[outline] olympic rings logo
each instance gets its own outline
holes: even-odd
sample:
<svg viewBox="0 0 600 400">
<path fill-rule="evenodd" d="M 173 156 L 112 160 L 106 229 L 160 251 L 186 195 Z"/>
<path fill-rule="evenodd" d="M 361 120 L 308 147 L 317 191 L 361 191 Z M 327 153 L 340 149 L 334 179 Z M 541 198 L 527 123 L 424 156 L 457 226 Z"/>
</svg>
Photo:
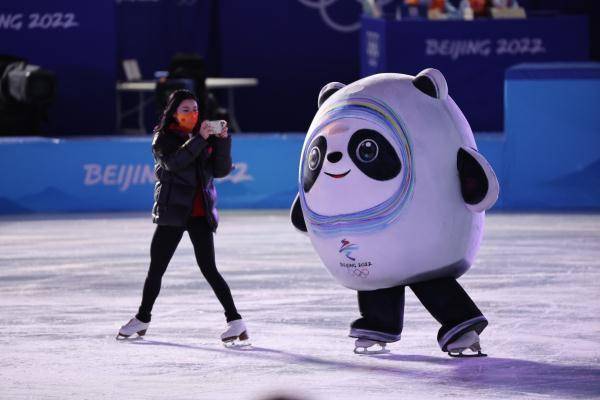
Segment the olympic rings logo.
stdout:
<svg viewBox="0 0 600 400">
<path fill-rule="evenodd" d="M 352 275 L 357 278 L 366 278 L 370 275 L 370 271 L 367 267 L 347 266 L 343 266 L 345 267 L 348 274 Z"/>
<path fill-rule="evenodd" d="M 364 268 L 355 268 L 352 270 L 352 274 L 357 277 L 362 278 L 366 278 L 369 274 L 370 271 L 368 269 Z"/>
<path fill-rule="evenodd" d="M 350 33 L 359 30 L 361 26 L 360 20 L 360 16 L 357 16 L 357 21 L 349 24 L 342 24 L 337 22 L 332 18 L 328 9 L 340 0 L 297 0 L 304 6 L 318 10 L 321 17 L 327 26 L 341 33 Z M 376 5 L 381 9 L 395 0 L 375 0 Z M 362 5 L 365 0 L 353 0 Z"/>
</svg>

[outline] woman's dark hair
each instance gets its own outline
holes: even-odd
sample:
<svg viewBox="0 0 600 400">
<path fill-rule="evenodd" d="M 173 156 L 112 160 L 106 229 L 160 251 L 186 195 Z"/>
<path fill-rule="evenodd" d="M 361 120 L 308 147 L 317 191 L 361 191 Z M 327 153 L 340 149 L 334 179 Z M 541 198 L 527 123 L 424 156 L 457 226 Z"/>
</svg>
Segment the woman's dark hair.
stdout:
<svg viewBox="0 0 600 400">
<path fill-rule="evenodd" d="M 173 116 L 177 111 L 177 109 L 182 102 L 189 99 L 194 100 L 198 105 L 199 103 L 197 97 L 189 90 L 180 89 L 173 92 L 169 97 L 166 105 L 158 124 L 155 128 L 155 132 L 164 133 L 165 131 L 170 125 L 179 123 Z M 194 134 L 198 133 L 201 123 L 199 118 L 198 121 L 192 130 Z"/>
</svg>

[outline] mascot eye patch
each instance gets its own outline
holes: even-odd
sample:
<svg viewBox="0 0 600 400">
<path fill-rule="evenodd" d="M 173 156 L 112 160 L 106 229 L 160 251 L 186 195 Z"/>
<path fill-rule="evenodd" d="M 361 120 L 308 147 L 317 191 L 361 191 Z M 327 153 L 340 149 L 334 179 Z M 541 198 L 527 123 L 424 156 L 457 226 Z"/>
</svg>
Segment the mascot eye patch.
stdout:
<svg viewBox="0 0 600 400">
<path fill-rule="evenodd" d="M 318 166 L 321 160 L 321 153 L 318 147 L 316 146 L 312 148 L 311 149 L 309 154 L 308 163 L 309 169 L 312 171 L 316 169 Z"/>
<path fill-rule="evenodd" d="M 374 130 L 368 129 L 362 129 L 355 132 L 350 139 L 348 145 L 348 153 L 354 164 L 366 175 L 375 180 L 383 181 L 392 179 L 400 173 L 402 165 L 400 160 L 394 148 L 383 135 Z"/>
<path fill-rule="evenodd" d="M 316 181 L 320 173 L 324 160 L 324 156 L 327 150 L 327 142 L 324 136 L 319 136 L 311 142 L 307 155 L 307 159 L 302 172 L 303 180 L 302 184 L 305 193 L 309 192 L 309 191 Z"/>
</svg>

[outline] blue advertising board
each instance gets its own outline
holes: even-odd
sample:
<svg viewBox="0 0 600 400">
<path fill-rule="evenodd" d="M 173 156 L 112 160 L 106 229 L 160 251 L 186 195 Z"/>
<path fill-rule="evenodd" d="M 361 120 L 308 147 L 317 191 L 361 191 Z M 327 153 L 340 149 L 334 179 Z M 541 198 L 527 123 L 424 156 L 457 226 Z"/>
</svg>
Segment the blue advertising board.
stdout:
<svg viewBox="0 0 600 400">
<path fill-rule="evenodd" d="M 25 58 L 32 64 L 54 72 L 57 78 L 57 95 L 48 117 L 49 122 L 44 131 L 50 134 L 59 135 L 83 131 L 101 133 L 105 134 L 115 129 L 115 107 L 116 55 L 115 0 L 74 1 L 70 0 L 22 0 L 20 1 L 3 1 L 0 7 L 0 54 L 10 55 Z"/>
<path fill-rule="evenodd" d="M 587 16 L 554 16 L 545 18 L 530 18 L 523 20 L 425 21 L 400 21 L 364 18 L 361 34 L 361 76 L 384 72 L 395 72 L 415 75 L 423 69 L 431 67 L 439 69 L 445 76 L 449 87 L 449 93 L 461 108 L 473 129 L 477 131 L 503 131 L 503 86 L 505 69 L 513 65 L 526 62 L 569 61 L 586 61 L 589 55 L 589 30 Z"/>
<path fill-rule="evenodd" d="M 119 211 L 151 211 L 155 179 L 151 151 L 151 140 L 147 137 L 118 137 L 80 138 L 53 139 L 45 138 L 0 138 L 0 170 L 4 171 L 0 176 L 0 214 L 39 212 Z M 218 206 L 224 208 L 284 208 L 290 205 L 297 191 L 297 168 L 304 135 L 300 134 L 272 134 L 268 135 L 247 135 L 234 137 L 233 153 L 234 169 L 227 177 L 217 180 Z"/>
<path fill-rule="evenodd" d="M 551 63 L 547 64 L 522 64 L 509 69 L 506 74 L 506 141 L 504 151 L 504 189 L 505 207 L 512 209 L 600 209 L 600 63 Z"/>
</svg>

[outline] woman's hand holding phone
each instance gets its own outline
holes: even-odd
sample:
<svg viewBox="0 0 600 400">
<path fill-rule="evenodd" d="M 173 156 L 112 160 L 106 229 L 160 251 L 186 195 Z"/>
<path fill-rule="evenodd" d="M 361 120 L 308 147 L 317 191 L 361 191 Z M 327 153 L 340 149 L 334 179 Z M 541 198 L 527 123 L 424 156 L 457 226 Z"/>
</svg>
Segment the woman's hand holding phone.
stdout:
<svg viewBox="0 0 600 400">
<path fill-rule="evenodd" d="M 228 127 L 226 123 L 225 124 L 221 132 L 219 134 L 215 135 L 220 138 L 227 138 L 228 136 Z"/>
<path fill-rule="evenodd" d="M 202 122 L 201 125 L 199 132 L 200 136 L 206 140 L 207 140 L 210 135 L 212 132 L 212 130 L 210 126 L 209 121 L 206 120 Z"/>
</svg>

